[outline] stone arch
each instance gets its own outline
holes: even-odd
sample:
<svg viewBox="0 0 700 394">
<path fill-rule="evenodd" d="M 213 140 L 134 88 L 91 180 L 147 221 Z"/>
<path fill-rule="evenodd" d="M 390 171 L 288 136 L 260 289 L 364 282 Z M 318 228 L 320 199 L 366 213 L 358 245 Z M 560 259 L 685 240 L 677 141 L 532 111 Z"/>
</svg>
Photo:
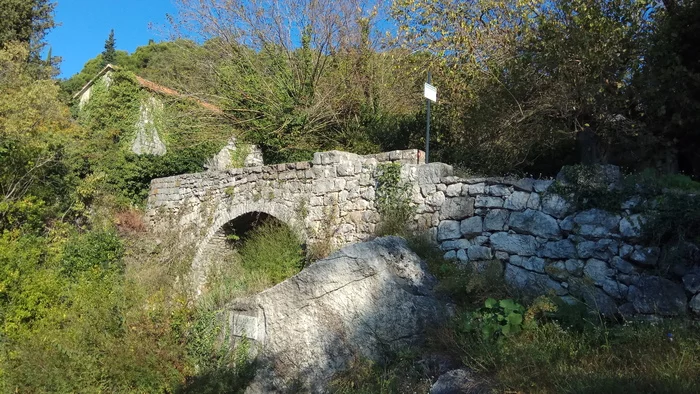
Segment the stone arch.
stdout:
<svg viewBox="0 0 700 394">
<path fill-rule="evenodd" d="M 299 220 L 296 213 L 293 208 L 283 204 L 269 201 L 246 201 L 228 207 L 217 212 L 212 223 L 199 243 L 191 266 L 191 270 L 193 285 L 197 295 L 201 294 L 203 287 L 206 282 L 206 276 L 208 271 L 211 266 L 211 262 L 206 255 L 206 250 L 208 246 L 216 236 L 218 232 L 228 224 L 245 215 L 253 213 L 261 213 L 273 218 L 286 225 L 295 233 L 302 243 L 306 243 L 308 238 L 302 221 Z"/>
</svg>

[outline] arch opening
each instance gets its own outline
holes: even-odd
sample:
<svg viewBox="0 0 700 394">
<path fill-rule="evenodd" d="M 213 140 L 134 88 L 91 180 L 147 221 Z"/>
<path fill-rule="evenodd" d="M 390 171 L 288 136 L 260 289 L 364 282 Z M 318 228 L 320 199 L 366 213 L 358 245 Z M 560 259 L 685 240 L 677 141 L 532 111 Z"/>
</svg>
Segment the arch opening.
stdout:
<svg viewBox="0 0 700 394">
<path fill-rule="evenodd" d="M 304 239 L 299 237 L 292 227 L 273 215 L 258 211 L 252 211 L 240 215 L 222 224 L 205 245 L 200 257 L 205 268 L 201 291 L 212 293 L 223 302 L 229 302 L 238 297 L 249 295 L 266 289 L 299 272 L 305 264 L 306 250 Z"/>
</svg>

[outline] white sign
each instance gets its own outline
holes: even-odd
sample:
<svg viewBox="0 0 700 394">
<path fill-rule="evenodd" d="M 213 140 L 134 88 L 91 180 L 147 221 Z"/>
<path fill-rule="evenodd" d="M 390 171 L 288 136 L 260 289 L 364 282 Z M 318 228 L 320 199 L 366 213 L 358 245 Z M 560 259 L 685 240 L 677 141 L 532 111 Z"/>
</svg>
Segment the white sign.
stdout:
<svg viewBox="0 0 700 394">
<path fill-rule="evenodd" d="M 432 102 L 436 102 L 437 100 L 437 88 L 430 84 L 426 83 L 424 85 L 424 97 L 432 101 Z"/>
</svg>

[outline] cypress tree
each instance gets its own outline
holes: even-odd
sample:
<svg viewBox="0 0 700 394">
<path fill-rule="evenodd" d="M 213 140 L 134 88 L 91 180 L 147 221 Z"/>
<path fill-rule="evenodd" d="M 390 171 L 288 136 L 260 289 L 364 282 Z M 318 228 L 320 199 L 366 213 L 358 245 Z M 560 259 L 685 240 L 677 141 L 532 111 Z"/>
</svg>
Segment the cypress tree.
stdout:
<svg viewBox="0 0 700 394">
<path fill-rule="evenodd" d="M 102 53 L 103 61 L 103 66 L 110 64 L 114 64 L 116 61 L 116 54 L 115 45 L 114 30 L 112 29 L 107 40 L 105 41 L 104 50 Z"/>
</svg>

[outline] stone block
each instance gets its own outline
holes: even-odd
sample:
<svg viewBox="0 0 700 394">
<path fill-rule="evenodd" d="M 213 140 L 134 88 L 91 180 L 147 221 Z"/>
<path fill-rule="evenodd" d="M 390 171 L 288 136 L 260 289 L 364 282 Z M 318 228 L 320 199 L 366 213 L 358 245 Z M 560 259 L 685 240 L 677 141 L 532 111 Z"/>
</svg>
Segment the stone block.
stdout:
<svg viewBox="0 0 700 394">
<path fill-rule="evenodd" d="M 543 246 L 539 254 L 540 257 L 548 258 L 561 259 L 569 259 L 576 258 L 577 254 L 576 249 L 573 243 L 570 240 L 567 239 L 563 240 L 546 242 Z"/>
<path fill-rule="evenodd" d="M 479 260 L 489 260 L 493 258 L 492 250 L 488 247 L 475 245 L 467 247 L 467 253 L 470 261 Z"/>
<path fill-rule="evenodd" d="M 535 237 L 529 235 L 511 234 L 504 232 L 501 232 L 491 235 L 490 240 L 491 245 L 495 250 L 523 256 L 531 256 L 536 254 L 537 244 Z"/>
<path fill-rule="evenodd" d="M 553 291 L 557 296 L 566 295 L 568 292 L 562 285 L 545 274 L 536 273 L 511 264 L 506 264 L 504 275 L 505 282 L 510 286 L 529 296 L 538 296 Z"/>
<path fill-rule="evenodd" d="M 526 208 L 528 200 L 529 200 L 530 194 L 525 192 L 520 191 L 516 191 L 509 196 L 505 199 L 504 208 L 511 210 L 520 211 L 524 210 Z"/>
<path fill-rule="evenodd" d="M 440 244 L 440 248 L 445 251 L 450 250 L 465 249 L 472 245 L 472 244 L 469 240 L 465 239 L 459 239 L 455 240 L 449 240 L 445 241 Z"/>
<path fill-rule="evenodd" d="M 502 185 L 492 185 L 488 187 L 488 194 L 492 196 L 496 196 L 501 197 L 510 196 L 511 192 L 508 186 Z"/>
<path fill-rule="evenodd" d="M 628 300 L 634 305 L 635 309 L 638 313 L 649 314 L 657 314 L 665 316 L 672 316 L 685 314 L 687 306 L 687 299 L 684 289 L 679 285 L 667 279 L 654 276 L 642 276 L 637 284 L 629 287 Z"/>
<path fill-rule="evenodd" d="M 565 217 L 567 213 L 571 210 L 571 206 L 567 200 L 560 196 L 555 194 L 548 194 L 542 199 L 541 203 L 543 212 L 548 214 L 556 218 L 561 219 Z"/>
<path fill-rule="evenodd" d="M 552 180 L 535 180 L 533 183 L 533 188 L 535 192 L 541 193 L 546 191 L 551 185 L 554 181 Z"/>
<path fill-rule="evenodd" d="M 487 211 L 483 224 L 484 228 L 484 231 L 503 231 L 506 223 L 510 214 L 509 210 L 501 209 L 492 209 Z"/>
<path fill-rule="evenodd" d="M 539 211 L 529 209 L 523 212 L 511 212 L 508 223 L 509 227 L 517 232 L 529 234 L 548 239 L 556 239 L 561 237 L 561 232 L 558 224 L 556 220 L 550 216 Z"/>
<path fill-rule="evenodd" d="M 442 220 L 438 226 L 438 230 L 437 237 L 438 241 L 441 241 L 453 239 L 457 239 L 461 237 L 460 222 L 455 220 Z"/>
<path fill-rule="evenodd" d="M 475 184 L 468 184 L 464 186 L 468 189 L 467 190 L 468 194 L 474 196 L 481 194 L 485 194 L 485 189 L 486 187 L 484 183 L 477 183 Z"/>
<path fill-rule="evenodd" d="M 462 187 L 463 185 L 460 183 L 456 183 L 448 185 L 445 191 L 445 195 L 448 197 L 456 197 L 461 195 Z"/>
<path fill-rule="evenodd" d="M 520 267 L 528 270 L 540 273 L 545 273 L 545 261 L 542 259 L 535 256 L 528 257 L 524 257 L 516 255 L 512 255 L 514 256 L 510 256 L 509 263 Z"/>
<path fill-rule="evenodd" d="M 636 214 L 625 218 L 622 218 L 619 223 L 619 230 L 620 234 L 624 237 L 631 238 L 635 238 L 641 236 L 641 228 L 644 223 L 644 219 L 640 214 Z"/>
<path fill-rule="evenodd" d="M 447 198 L 440 209 L 440 220 L 449 219 L 460 220 L 474 215 L 474 198 L 461 197 Z"/>
<path fill-rule="evenodd" d="M 500 197 L 496 197 L 477 195 L 475 202 L 475 207 L 494 208 L 499 208 L 503 207 L 504 200 Z"/>
<path fill-rule="evenodd" d="M 483 225 L 481 216 L 474 216 L 461 221 L 460 228 L 462 235 L 467 236 L 471 236 L 481 234 L 483 230 Z"/>
</svg>

